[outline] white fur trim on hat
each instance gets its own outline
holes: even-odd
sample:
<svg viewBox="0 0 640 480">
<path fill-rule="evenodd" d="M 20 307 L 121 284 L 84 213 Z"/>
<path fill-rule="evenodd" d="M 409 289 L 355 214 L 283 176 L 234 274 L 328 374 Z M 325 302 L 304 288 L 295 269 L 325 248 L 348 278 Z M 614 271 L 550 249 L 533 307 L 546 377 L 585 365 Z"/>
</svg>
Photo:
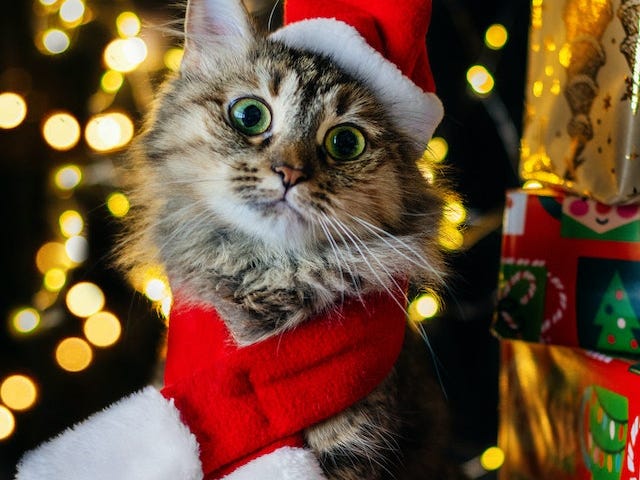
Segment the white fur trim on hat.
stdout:
<svg viewBox="0 0 640 480">
<path fill-rule="evenodd" d="M 417 155 L 421 155 L 443 115 L 443 107 L 437 96 L 433 93 L 425 92 L 401 72 L 399 68 L 367 43 L 355 28 L 337 19 L 317 18 L 292 23 L 271 34 L 270 38 L 281 42 L 290 47 L 325 55 L 347 72 L 365 83 L 389 109 L 397 126 L 413 139 Z"/>
<path fill-rule="evenodd" d="M 114 404 L 25 455 L 18 466 L 17 480 L 199 480 L 203 477 L 198 445 L 195 437 L 181 421 L 179 413 L 172 401 L 167 400 L 154 388 L 148 387 Z"/>
<path fill-rule="evenodd" d="M 221 480 L 326 480 L 315 455 L 310 451 L 302 448 L 284 447 L 257 458 L 237 469 Z"/>
</svg>

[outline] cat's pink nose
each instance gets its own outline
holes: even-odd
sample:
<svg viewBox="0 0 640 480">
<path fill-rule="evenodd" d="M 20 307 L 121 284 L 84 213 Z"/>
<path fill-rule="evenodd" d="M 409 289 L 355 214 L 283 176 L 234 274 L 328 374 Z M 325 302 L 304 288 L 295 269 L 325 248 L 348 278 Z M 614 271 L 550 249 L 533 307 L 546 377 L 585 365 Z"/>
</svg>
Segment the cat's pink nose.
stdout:
<svg viewBox="0 0 640 480">
<path fill-rule="evenodd" d="M 283 184 L 285 188 L 289 188 L 303 181 L 307 178 L 305 173 L 302 169 L 296 168 L 291 167 L 287 165 L 275 165 L 272 169 L 281 176 Z"/>
</svg>

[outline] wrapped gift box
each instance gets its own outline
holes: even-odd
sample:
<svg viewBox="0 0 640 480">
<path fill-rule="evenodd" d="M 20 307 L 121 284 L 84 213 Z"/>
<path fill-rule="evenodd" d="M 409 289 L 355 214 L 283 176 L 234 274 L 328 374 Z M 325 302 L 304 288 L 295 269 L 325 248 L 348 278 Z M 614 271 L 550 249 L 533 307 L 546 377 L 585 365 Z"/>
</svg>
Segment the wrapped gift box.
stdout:
<svg viewBox="0 0 640 480">
<path fill-rule="evenodd" d="M 507 203 L 505 211 L 498 302 L 494 330 L 500 337 L 579 347 L 627 355 L 640 355 L 640 206 L 607 206 L 592 200 L 546 190 L 515 190 L 507 193 Z"/>
<path fill-rule="evenodd" d="M 640 474 L 640 366 L 629 360 L 615 359 L 604 355 L 575 348 L 543 345 L 518 341 L 502 341 L 501 346 L 499 446 L 505 451 L 505 461 L 498 478 L 506 480 L 538 480 L 542 479 L 565 480 L 639 480 Z"/>
<path fill-rule="evenodd" d="M 640 203 L 640 51 L 639 33 L 640 3 L 636 0 L 537 0 L 532 3 L 532 17 L 529 40 L 528 76 L 520 171 L 522 177 L 560 186 L 579 195 L 589 196 L 607 204 Z"/>
</svg>

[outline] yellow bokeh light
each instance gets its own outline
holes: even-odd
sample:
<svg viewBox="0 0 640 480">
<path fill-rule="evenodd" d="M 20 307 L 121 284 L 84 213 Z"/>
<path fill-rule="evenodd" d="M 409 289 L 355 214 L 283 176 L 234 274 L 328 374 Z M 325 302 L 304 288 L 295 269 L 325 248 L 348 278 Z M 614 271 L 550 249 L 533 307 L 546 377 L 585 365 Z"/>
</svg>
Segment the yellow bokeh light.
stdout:
<svg viewBox="0 0 640 480">
<path fill-rule="evenodd" d="M 83 331 L 86 337 L 89 342 L 98 347 L 107 347 L 112 345 L 117 342 L 121 334 L 121 324 L 117 317 L 111 313 L 106 311 L 101 311 L 89 317 L 85 322 Z"/>
<path fill-rule="evenodd" d="M 439 233 L 438 242 L 440 246 L 448 250 L 453 251 L 458 250 L 462 248 L 464 244 L 464 237 L 460 231 L 453 226 L 441 228 Z"/>
<path fill-rule="evenodd" d="M 122 86 L 124 81 L 124 76 L 119 72 L 112 70 L 107 70 L 103 75 L 101 79 L 101 87 L 104 92 L 109 93 L 114 93 L 118 91 Z"/>
<path fill-rule="evenodd" d="M 144 265 L 138 266 L 131 271 L 129 275 L 129 280 L 134 289 L 142 293 L 146 284 L 151 278 L 157 278 L 163 276 L 163 269 L 161 265 Z"/>
<path fill-rule="evenodd" d="M 0 404 L 0 440 L 4 440 L 12 435 L 15 429 L 15 419 L 11 411 L 6 407 Z"/>
<path fill-rule="evenodd" d="M 40 322 L 40 315 L 38 311 L 32 308 L 22 308 L 14 313 L 12 317 L 12 325 L 14 330 L 19 333 L 25 334 L 34 331 L 38 326 Z"/>
<path fill-rule="evenodd" d="M 443 212 L 444 218 L 449 222 L 455 225 L 459 225 L 465 221 L 467 217 L 467 212 L 462 203 L 456 200 L 446 202 Z"/>
<path fill-rule="evenodd" d="M 418 168 L 420 172 L 423 177 L 429 184 L 433 184 L 435 180 L 435 173 L 432 168 L 431 168 L 427 162 L 418 162 Z"/>
<path fill-rule="evenodd" d="M 409 305 L 407 311 L 409 319 L 413 322 L 422 322 L 437 315 L 440 310 L 440 302 L 438 296 L 430 291 L 422 294 L 414 299 Z"/>
<path fill-rule="evenodd" d="M 85 261 L 88 257 L 89 251 L 89 247 L 88 242 L 86 238 L 80 235 L 76 235 L 71 237 L 67 239 L 64 245 L 66 254 L 70 260 L 76 264 L 79 264 Z"/>
<path fill-rule="evenodd" d="M 491 471 L 499 469 L 503 465 L 505 460 L 505 456 L 504 452 L 501 448 L 493 446 L 487 449 L 483 452 L 480 458 L 480 462 L 482 466 L 485 470 Z"/>
<path fill-rule="evenodd" d="M 51 292 L 57 292 L 61 290 L 65 284 L 67 276 L 64 270 L 57 268 L 53 268 L 45 273 L 44 277 L 43 282 L 45 289 Z"/>
<path fill-rule="evenodd" d="M 495 84 L 493 77 L 485 67 L 481 65 L 474 65 L 468 69 L 466 77 L 469 84 L 476 93 L 483 95 L 490 93 L 493 89 Z"/>
<path fill-rule="evenodd" d="M 434 317 L 439 311 L 440 307 L 438 299 L 435 295 L 430 293 L 420 296 L 416 301 L 416 305 L 415 307 L 417 312 L 421 317 L 426 319 Z"/>
<path fill-rule="evenodd" d="M 503 48 L 506 43 L 508 39 L 508 34 L 507 30 L 503 25 L 499 24 L 492 24 L 487 30 L 485 34 L 485 43 L 490 49 L 497 50 Z"/>
<path fill-rule="evenodd" d="M 59 29 L 50 29 L 45 31 L 42 37 L 42 43 L 44 47 L 46 52 L 53 54 L 57 54 L 61 53 L 65 51 L 69 48 L 70 44 L 70 40 L 68 35 L 63 31 Z"/>
<path fill-rule="evenodd" d="M 4 380 L 0 386 L 0 398 L 6 406 L 16 411 L 23 411 L 32 407 L 35 403 L 37 399 L 38 393 L 36 385 L 32 379 L 23 375 L 11 375 Z"/>
<path fill-rule="evenodd" d="M 7 129 L 15 128 L 22 123 L 26 116 L 27 112 L 27 106 L 25 100 L 21 95 L 11 92 L 4 92 L 0 94 L 0 128 Z"/>
<path fill-rule="evenodd" d="M 108 196 L 106 203 L 108 209 L 113 216 L 120 218 L 126 216 L 129 211 L 130 207 L 130 203 L 126 195 L 122 193 L 118 192 L 114 192 Z"/>
<path fill-rule="evenodd" d="M 544 85 L 543 82 L 538 80 L 534 82 L 532 88 L 532 92 L 535 97 L 541 97 L 543 93 L 544 89 Z"/>
<path fill-rule="evenodd" d="M 75 337 L 70 337 L 61 341 L 56 348 L 55 355 L 56 360 L 59 366 L 65 370 L 71 372 L 78 372 L 87 368 L 90 364 L 93 358 L 93 353 L 89 344 L 83 339 Z"/>
<path fill-rule="evenodd" d="M 100 311 L 104 307 L 105 301 L 104 294 L 98 285 L 88 282 L 81 282 L 71 287 L 67 293 L 66 298 L 66 305 L 70 312 L 79 317 L 86 318 Z"/>
<path fill-rule="evenodd" d="M 522 188 L 525 189 L 529 190 L 542 189 L 544 185 L 540 182 L 536 180 L 530 180 L 525 182 Z"/>
<path fill-rule="evenodd" d="M 39 0 L 40 3 L 45 6 L 53 6 L 59 0 Z"/>
<path fill-rule="evenodd" d="M 50 292 L 45 289 L 41 289 L 32 295 L 32 302 L 35 308 L 36 308 L 40 311 L 44 311 L 48 309 L 52 306 L 58 301 L 59 297 L 58 292 Z"/>
<path fill-rule="evenodd" d="M 61 232 L 66 238 L 77 235 L 81 233 L 84 227 L 84 222 L 82 217 L 77 211 L 73 210 L 67 210 L 60 215 L 59 220 L 59 224 Z"/>
<path fill-rule="evenodd" d="M 50 115 L 44 122 L 42 130 L 43 135 L 47 143 L 54 149 L 65 151 L 74 147 L 78 142 L 80 138 L 81 132 L 80 126 L 77 120 L 70 114 L 65 112 L 61 112 Z"/>
<path fill-rule="evenodd" d="M 170 292 L 169 286 L 163 279 L 157 278 L 150 278 L 146 283 L 144 287 L 144 293 L 150 300 L 155 301 L 160 301 L 166 297 Z"/>
<path fill-rule="evenodd" d="M 125 11 L 118 15 L 116 22 L 117 29 L 120 36 L 125 38 L 129 37 L 133 37 L 137 35 L 140 31 L 141 27 L 141 23 L 139 17 L 134 13 L 129 11 Z"/>
<path fill-rule="evenodd" d="M 45 289 L 41 289 L 33 295 L 32 300 L 34 307 L 41 311 L 44 311 L 48 309 L 56 303 L 59 297 L 57 292 L 50 292 Z"/>
<path fill-rule="evenodd" d="M 544 45 L 546 50 L 550 52 L 553 52 L 557 50 L 557 46 L 553 39 L 553 37 L 549 36 L 548 36 L 544 38 Z"/>
<path fill-rule="evenodd" d="M 568 43 L 563 45 L 559 51 L 558 56 L 559 63 L 563 66 L 563 67 L 568 68 L 571 62 L 572 53 L 570 43 L 569 45 Z"/>
<path fill-rule="evenodd" d="M 62 243 L 56 242 L 48 242 L 39 249 L 36 254 L 36 265 L 39 271 L 43 274 L 52 269 L 57 268 L 68 270 L 73 264 L 73 263 L 66 253 L 65 247 Z"/>
<path fill-rule="evenodd" d="M 433 137 L 429 142 L 426 150 L 424 156 L 426 160 L 438 163 L 444 161 L 448 153 L 448 149 L 449 147 L 447 142 L 444 138 L 440 137 Z"/>
<path fill-rule="evenodd" d="M 167 68 L 175 72 L 177 72 L 180 68 L 182 60 L 184 53 L 183 49 L 179 48 L 171 48 L 166 51 L 164 58 L 164 63 Z"/>
<path fill-rule="evenodd" d="M 78 166 L 74 165 L 65 165 L 57 170 L 54 176 L 54 182 L 57 187 L 62 190 L 70 190 L 78 186 L 82 179 L 82 170 Z"/>
<path fill-rule="evenodd" d="M 130 72 L 136 69 L 147 57 L 147 47 L 145 42 L 139 37 L 125 38 L 116 39 L 109 43 L 105 49 L 103 57 L 106 64 L 112 70 L 124 73 Z"/>
<path fill-rule="evenodd" d="M 127 145 L 133 137 L 134 131 L 133 121 L 123 113 L 113 112 L 94 116 L 90 119 L 85 130 L 85 138 L 90 147 L 97 151 L 103 152 L 121 148 Z"/>
<path fill-rule="evenodd" d="M 169 318 L 172 304 L 173 300 L 171 295 L 166 295 L 161 301 L 160 308 L 160 312 L 166 320 L 167 319 Z"/>
<path fill-rule="evenodd" d="M 59 11 L 59 15 L 62 20 L 68 23 L 75 23 L 81 21 L 84 15 L 85 11 L 85 7 L 84 3 L 80 0 L 65 0 L 62 4 Z"/>
</svg>

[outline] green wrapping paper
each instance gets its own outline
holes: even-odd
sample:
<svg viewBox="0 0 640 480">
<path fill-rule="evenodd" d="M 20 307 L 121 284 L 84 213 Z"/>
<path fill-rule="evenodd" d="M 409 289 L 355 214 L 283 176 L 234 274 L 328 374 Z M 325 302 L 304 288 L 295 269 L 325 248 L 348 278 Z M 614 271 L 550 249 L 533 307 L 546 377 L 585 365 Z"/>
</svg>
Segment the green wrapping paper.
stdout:
<svg viewBox="0 0 640 480">
<path fill-rule="evenodd" d="M 640 3 L 636 0 L 533 0 L 529 47 L 529 58 L 524 131 L 521 146 L 520 174 L 526 180 L 538 180 L 546 184 L 559 186 L 568 191 L 593 198 L 605 204 L 640 203 L 640 42 L 639 37 Z"/>
</svg>

